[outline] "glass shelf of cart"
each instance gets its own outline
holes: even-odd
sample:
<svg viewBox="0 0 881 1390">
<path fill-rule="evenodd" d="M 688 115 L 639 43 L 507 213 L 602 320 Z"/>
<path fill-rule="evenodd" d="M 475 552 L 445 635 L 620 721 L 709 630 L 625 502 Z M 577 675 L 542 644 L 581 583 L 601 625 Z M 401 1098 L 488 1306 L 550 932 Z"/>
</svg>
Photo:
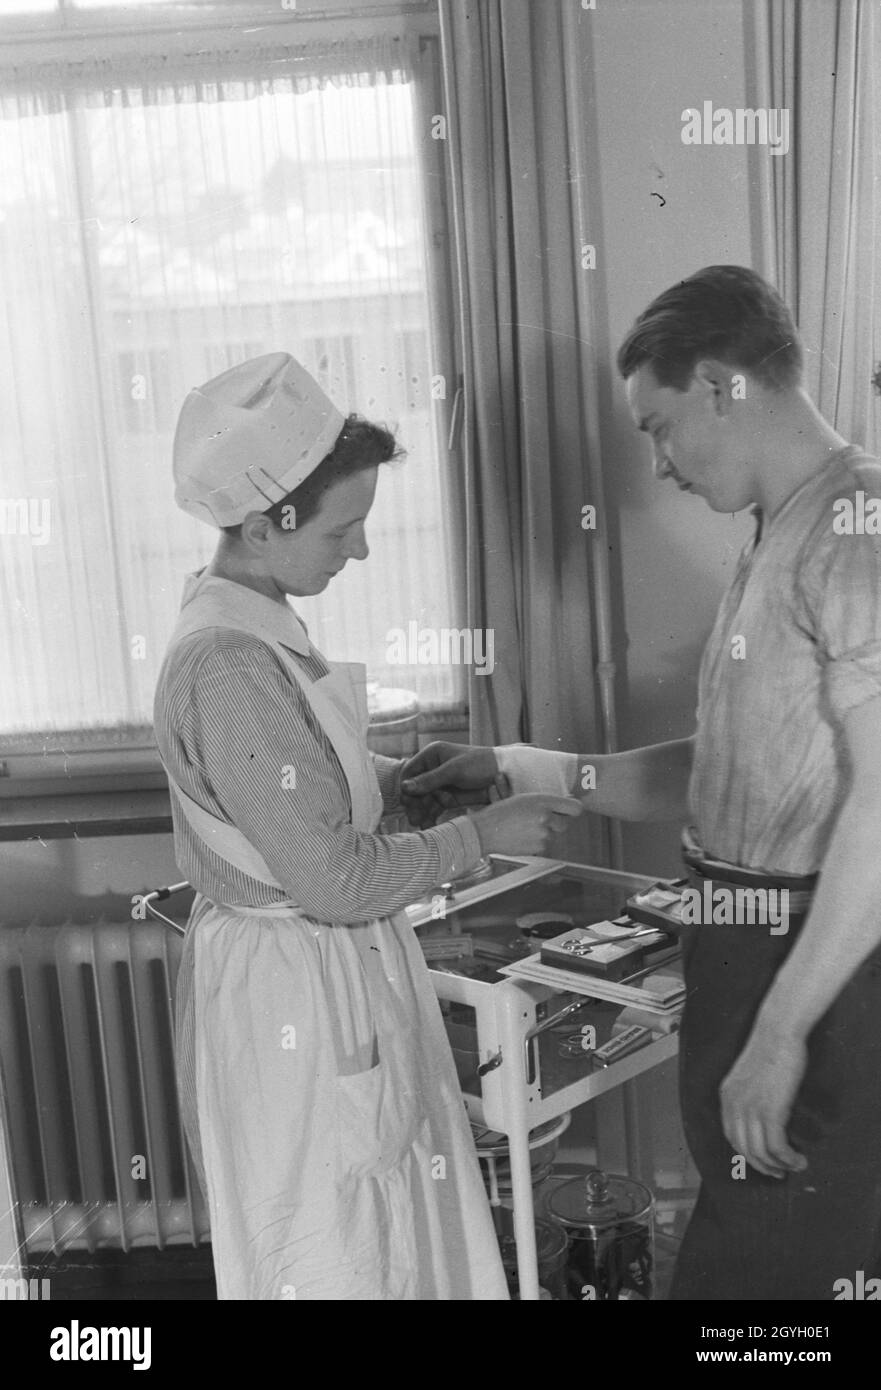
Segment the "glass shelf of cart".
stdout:
<svg viewBox="0 0 881 1390">
<path fill-rule="evenodd" d="M 582 925 L 622 914 L 627 897 L 654 881 L 644 876 L 553 860 L 533 860 L 528 875 L 500 876 L 479 900 L 447 902 L 445 916 L 419 923 L 416 930 L 432 972 L 465 1101 L 482 1099 L 488 1064 L 497 1050 L 498 1013 L 492 1002 L 498 991 L 511 992 L 516 986 L 501 968 L 538 951 L 543 936 L 556 935 L 573 925 Z M 597 1074 L 593 1053 L 610 1039 L 621 1007 L 575 994 L 535 987 L 518 991 L 525 1010 L 518 1009 L 527 1030 L 559 1015 L 559 1020 L 536 1034 L 533 1078 L 524 1078 L 535 1099 L 550 1097 L 592 1077 L 599 1091 L 607 1088 L 607 1079 Z"/>
</svg>

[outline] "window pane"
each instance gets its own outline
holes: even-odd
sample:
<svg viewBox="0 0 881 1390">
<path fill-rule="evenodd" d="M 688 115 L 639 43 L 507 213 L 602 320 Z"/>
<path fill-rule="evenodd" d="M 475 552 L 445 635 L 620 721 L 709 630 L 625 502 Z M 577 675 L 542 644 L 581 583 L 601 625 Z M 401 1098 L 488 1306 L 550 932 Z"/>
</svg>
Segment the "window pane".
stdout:
<svg viewBox="0 0 881 1390">
<path fill-rule="evenodd" d="M 149 721 L 156 674 L 177 612 L 183 576 L 209 559 L 217 535 L 174 507 L 171 468 L 172 433 L 185 391 L 249 356 L 283 348 L 301 359 L 343 408 L 396 425 L 411 458 L 402 468 L 383 469 L 367 532 L 373 553 L 366 563 L 352 562 L 323 596 L 296 604 L 330 658 L 366 660 L 373 679 L 418 690 L 426 706 L 461 699 L 461 676 L 448 668 L 389 664 L 390 630 L 454 625 L 446 532 L 431 417 L 428 314 L 418 170 L 412 140 L 412 94 L 408 85 L 331 86 L 297 95 L 267 81 L 252 100 L 236 100 L 237 86 L 217 84 L 218 101 L 169 93 L 168 104 L 98 106 L 5 125 L 18 134 L 0 192 L 0 272 L 12 320 L 0 356 L 0 448 L 17 463 L 3 486 L 10 498 L 30 498 L 42 477 L 54 525 L 47 543 L 22 534 L 2 551 L 22 611 L 0 613 L 0 640 L 19 657 L 25 680 L 1 677 L 0 730 L 93 727 Z"/>
<path fill-rule="evenodd" d="M 97 11 L 104 10 L 114 12 L 143 9 L 163 9 L 180 12 L 184 17 L 188 14 L 215 13 L 222 18 L 225 11 L 232 9 L 249 10 L 260 14 L 268 22 L 300 10 L 333 9 L 358 9 L 358 0 L 67 0 L 67 8 L 83 11 Z"/>
<path fill-rule="evenodd" d="M 150 6 L 162 6 L 184 10 L 190 10 L 208 4 L 218 8 L 216 0 L 67 0 L 70 7 L 83 10 L 94 9 L 122 10 L 144 8 Z M 237 0 L 232 0 L 234 5 Z"/>
<path fill-rule="evenodd" d="M 0 18 L 22 16 L 37 13 L 44 13 L 59 10 L 59 0 L 0 0 Z"/>
</svg>

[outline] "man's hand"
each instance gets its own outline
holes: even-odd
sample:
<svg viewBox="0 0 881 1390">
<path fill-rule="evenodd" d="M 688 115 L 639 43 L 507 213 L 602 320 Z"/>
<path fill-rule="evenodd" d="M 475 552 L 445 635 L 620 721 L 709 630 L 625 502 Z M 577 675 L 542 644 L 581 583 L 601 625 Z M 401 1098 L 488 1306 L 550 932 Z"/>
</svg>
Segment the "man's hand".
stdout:
<svg viewBox="0 0 881 1390">
<path fill-rule="evenodd" d="M 789 1145 L 786 1130 L 796 1095 L 807 1065 L 807 1049 L 802 1041 L 775 1033 L 758 1022 L 746 1046 L 720 1087 L 721 1114 L 724 1132 L 735 1153 L 744 1157 L 751 1166 L 767 1176 L 782 1178 L 789 1172 L 802 1171 L 807 1165 L 806 1159 Z"/>
<path fill-rule="evenodd" d="M 724 1129 L 731 1146 L 760 1171 L 778 1176 L 805 1168 L 805 1160 L 788 1145 L 786 1129 L 797 1092 L 805 1072 L 807 1055 L 804 1043 L 861 963 L 881 945 L 881 919 L 876 908 L 881 884 L 878 849 L 881 834 L 881 772 L 877 753 L 881 738 L 881 696 L 856 706 L 843 721 L 853 778 L 827 849 L 809 915 L 762 1003 L 750 1040 L 720 1088 Z"/>
<path fill-rule="evenodd" d="M 405 762 L 401 777 L 401 801 L 411 824 L 422 828 L 433 825 L 443 812 L 471 805 L 483 805 L 506 796 L 509 791 L 507 781 L 499 772 L 494 750 L 490 747 L 477 747 L 435 741 Z"/>
</svg>

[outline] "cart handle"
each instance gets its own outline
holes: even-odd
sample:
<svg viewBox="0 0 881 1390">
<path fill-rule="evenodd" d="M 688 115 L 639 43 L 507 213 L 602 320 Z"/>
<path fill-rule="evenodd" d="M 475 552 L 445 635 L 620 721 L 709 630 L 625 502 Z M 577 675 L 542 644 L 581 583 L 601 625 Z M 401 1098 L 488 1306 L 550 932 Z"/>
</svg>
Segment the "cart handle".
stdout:
<svg viewBox="0 0 881 1390">
<path fill-rule="evenodd" d="M 173 895 L 191 888 L 191 884 L 187 880 L 180 883 L 154 890 L 144 895 L 142 899 L 144 905 L 152 917 L 163 922 L 169 926 L 181 936 L 185 936 L 185 929 L 176 922 L 166 916 L 155 908 L 155 903 L 166 899 Z"/>
</svg>

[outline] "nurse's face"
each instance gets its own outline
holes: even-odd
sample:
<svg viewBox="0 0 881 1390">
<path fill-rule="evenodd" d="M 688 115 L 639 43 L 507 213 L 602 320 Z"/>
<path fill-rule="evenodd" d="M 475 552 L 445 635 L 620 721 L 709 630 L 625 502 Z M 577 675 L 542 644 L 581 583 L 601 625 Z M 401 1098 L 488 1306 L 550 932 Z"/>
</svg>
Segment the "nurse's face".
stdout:
<svg viewBox="0 0 881 1390">
<path fill-rule="evenodd" d="M 290 531 L 273 527 L 267 539 L 264 561 L 268 574 L 282 592 L 296 597 L 321 593 L 350 559 L 364 560 L 369 553 L 364 526 L 375 496 L 379 468 L 372 467 L 357 472 L 332 484 L 323 494 L 318 511 L 308 521 Z"/>
<path fill-rule="evenodd" d="M 685 391 L 659 385 L 650 366 L 644 364 L 626 380 L 626 391 L 631 413 L 638 428 L 650 435 L 653 448 L 653 470 L 656 477 L 672 479 L 682 491 L 700 495 L 714 511 L 735 512 L 754 501 L 752 470 L 749 464 L 747 442 L 732 400 L 730 372 L 715 370 L 712 364 L 699 364 Z"/>
</svg>

